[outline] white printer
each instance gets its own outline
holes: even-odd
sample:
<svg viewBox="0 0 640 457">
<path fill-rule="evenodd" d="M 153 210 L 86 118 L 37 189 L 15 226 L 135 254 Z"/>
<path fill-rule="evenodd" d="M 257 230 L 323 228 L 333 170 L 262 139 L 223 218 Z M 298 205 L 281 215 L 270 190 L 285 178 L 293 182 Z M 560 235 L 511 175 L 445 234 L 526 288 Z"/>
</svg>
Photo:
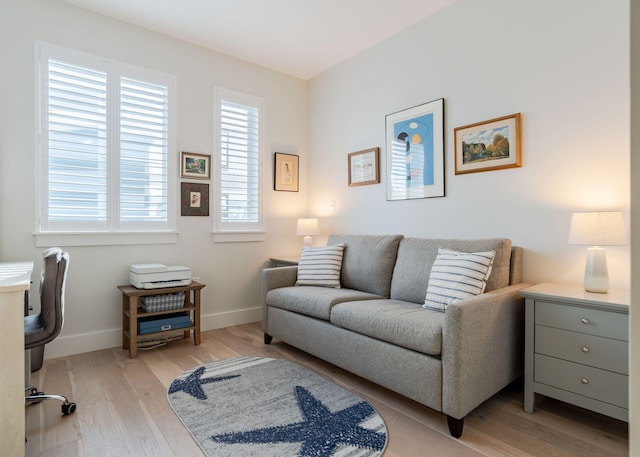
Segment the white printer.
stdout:
<svg viewBox="0 0 640 457">
<path fill-rule="evenodd" d="M 130 265 L 130 270 L 129 274 L 130 284 L 135 287 L 141 289 L 150 289 L 182 286 L 189 285 L 192 280 L 192 274 L 190 268 L 183 266 L 169 266 L 157 264 L 136 264 Z"/>
</svg>

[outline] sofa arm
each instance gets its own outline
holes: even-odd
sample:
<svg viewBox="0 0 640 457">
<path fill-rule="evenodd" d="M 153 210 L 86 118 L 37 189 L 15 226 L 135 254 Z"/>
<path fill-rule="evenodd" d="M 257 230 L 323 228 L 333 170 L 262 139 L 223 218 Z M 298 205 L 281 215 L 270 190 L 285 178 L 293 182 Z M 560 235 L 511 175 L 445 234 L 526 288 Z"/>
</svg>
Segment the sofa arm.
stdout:
<svg viewBox="0 0 640 457">
<path fill-rule="evenodd" d="M 267 294 L 270 290 L 285 287 L 294 286 L 297 279 L 297 266 L 286 266 L 288 267 L 267 268 L 262 270 L 262 327 L 266 332 L 267 324 L 267 315 L 266 298 Z"/>
<path fill-rule="evenodd" d="M 505 287 L 450 305 L 446 308 L 443 330 L 442 362 L 443 368 L 443 398 L 442 409 L 444 413 L 454 418 L 460 419 L 522 374 L 523 370 L 524 338 L 524 300 L 517 292 L 531 284 L 521 283 Z"/>
</svg>

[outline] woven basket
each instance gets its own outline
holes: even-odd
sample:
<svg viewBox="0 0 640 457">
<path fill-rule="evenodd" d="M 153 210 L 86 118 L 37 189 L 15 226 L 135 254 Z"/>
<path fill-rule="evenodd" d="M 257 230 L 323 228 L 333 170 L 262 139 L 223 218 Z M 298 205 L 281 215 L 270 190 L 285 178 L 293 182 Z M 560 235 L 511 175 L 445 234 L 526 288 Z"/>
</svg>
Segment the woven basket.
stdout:
<svg viewBox="0 0 640 457">
<path fill-rule="evenodd" d="M 185 299 L 185 292 L 177 292 L 179 293 L 147 296 L 141 298 L 141 306 L 145 312 L 151 312 L 166 311 L 176 309 L 183 307 Z"/>
</svg>

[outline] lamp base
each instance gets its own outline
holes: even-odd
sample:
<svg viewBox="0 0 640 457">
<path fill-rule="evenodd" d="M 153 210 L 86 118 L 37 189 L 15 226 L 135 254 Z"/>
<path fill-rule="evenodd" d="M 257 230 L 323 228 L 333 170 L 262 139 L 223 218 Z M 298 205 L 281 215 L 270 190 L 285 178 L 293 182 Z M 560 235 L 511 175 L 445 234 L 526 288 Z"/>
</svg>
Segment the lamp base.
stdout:
<svg viewBox="0 0 640 457">
<path fill-rule="evenodd" d="M 587 249 L 584 282 L 585 291 L 597 293 L 607 293 L 609 289 L 609 282 L 607 262 L 605 249 L 600 247 L 591 247 Z"/>
<path fill-rule="evenodd" d="M 312 244 L 312 237 L 308 235 L 303 237 L 303 245 L 306 246 L 311 246 Z"/>
</svg>

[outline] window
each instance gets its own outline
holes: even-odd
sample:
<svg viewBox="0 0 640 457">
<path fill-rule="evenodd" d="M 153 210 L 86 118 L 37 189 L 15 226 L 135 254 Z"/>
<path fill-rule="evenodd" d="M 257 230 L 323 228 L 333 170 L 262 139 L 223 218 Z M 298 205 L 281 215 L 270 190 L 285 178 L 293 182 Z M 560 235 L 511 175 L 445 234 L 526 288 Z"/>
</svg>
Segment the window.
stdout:
<svg viewBox="0 0 640 457">
<path fill-rule="evenodd" d="M 39 44 L 39 88 L 40 112 L 38 141 L 40 149 L 37 178 L 40 187 L 36 233 L 101 233 L 160 232 L 175 231 L 176 165 L 173 113 L 174 77 L 44 44 Z"/>
<path fill-rule="evenodd" d="M 221 89 L 215 89 L 215 138 L 214 151 L 216 198 L 217 206 L 214 219 L 214 232 L 219 235 L 215 239 L 219 241 L 258 240 L 264 236 L 250 236 L 263 233 L 262 197 L 261 193 L 263 102 L 260 98 Z M 219 234 L 233 233 L 237 236 L 224 237 Z"/>
</svg>

